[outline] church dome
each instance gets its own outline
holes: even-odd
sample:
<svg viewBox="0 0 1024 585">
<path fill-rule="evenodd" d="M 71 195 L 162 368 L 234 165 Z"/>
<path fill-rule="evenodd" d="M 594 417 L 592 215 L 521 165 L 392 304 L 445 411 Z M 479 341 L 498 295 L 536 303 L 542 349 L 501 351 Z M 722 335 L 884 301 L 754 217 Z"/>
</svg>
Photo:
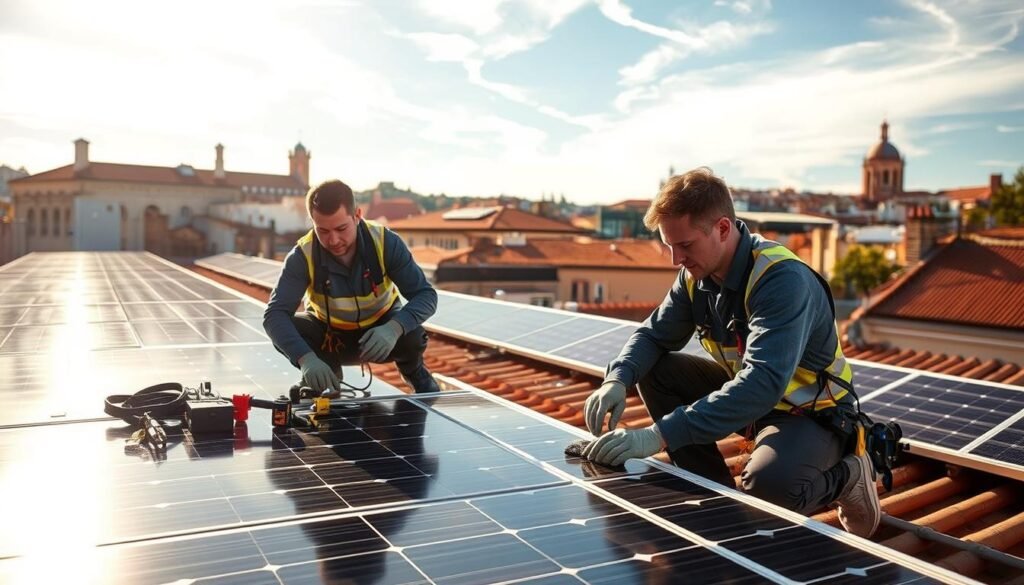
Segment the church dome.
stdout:
<svg viewBox="0 0 1024 585">
<path fill-rule="evenodd" d="M 901 160 L 901 155 L 895 146 L 888 141 L 888 123 L 884 120 L 881 126 L 881 140 L 872 147 L 867 154 L 867 160 L 892 160 L 897 161 Z"/>
</svg>

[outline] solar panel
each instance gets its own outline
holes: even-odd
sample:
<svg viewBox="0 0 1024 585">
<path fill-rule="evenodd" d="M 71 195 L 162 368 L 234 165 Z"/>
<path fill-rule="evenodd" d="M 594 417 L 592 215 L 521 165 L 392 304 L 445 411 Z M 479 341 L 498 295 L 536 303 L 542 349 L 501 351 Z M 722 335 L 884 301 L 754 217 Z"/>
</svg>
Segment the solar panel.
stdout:
<svg viewBox="0 0 1024 585">
<path fill-rule="evenodd" d="M 906 371 L 883 367 L 867 365 L 866 363 L 861 362 L 853 365 L 853 381 L 857 394 L 863 399 L 867 399 L 875 392 L 889 385 L 908 378 L 911 374 Z"/>
<path fill-rule="evenodd" d="M 1024 417 L 1020 417 L 998 430 L 991 437 L 970 450 L 971 454 L 1014 465 L 1024 467 Z"/>
<path fill-rule="evenodd" d="M 1024 391 L 985 385 L 963 380 L 941 378 L 929 375 L 917 375 L 862 403 L 864 410 L 876 420 L 898 418 L 906 438 L 955 450 L 959 449 L 1019 412 L 1024 404 Z"/>
<path fill-rule="evenodd" d="M 583 576 L 587 565 L 631 561 L 651 553 L 645 547 L 653 541 L 659 554 L 686 551 L 679 559 L 710 558 L 704 553 L 725 549 L 735 552 L 737 556 L 725 555 L 744 568 L 755 567 L 755 574 L 775 579 L 796 581 L 860 577 L 879 582 L 929 581 L 924 575 L 909 567 L 832 538 L 838 531 L 811 523 L 802 518 L 673 468 L 653 461 L 638 472 L 581 481 L 577 476 L 571 486 L 534 491 L 538 506 L 560 511 L 542 514 L 529 512 L 525 495 L 515 494 L 471 502 L 499 522 L 509 522 L 515 533 L 564 567 L 585 570 L 574 574 Z M 434 408 L 495 438 L 501 429 L 532 429 L 525 419 L 543 420 L 539 415 L 491 396 L 474 394 L 436 402 Z M 586 484 L 588 501 L 605 499 L 595 506 L 598 515 L 589 517 L 582 503 L 572 503 L 572 489 Z M 808 543 L 815 548 L 787 548 L 791 555 L 772 550 L 777 542 Z M 583 432 L 559 423 L 546 423 L 554 429 L 577 435 Z M 665 522 L 637 522 L 629 512 L 639 514 L 650 521 L 651 514 Z M 494 404 L 518 413 L 522 418 L 508 414 L 498 416 Z M 506 435 L 511 449 L 522 450 L 515 435 Z M 825 562 L 815 563 L 817 555 L 807 556 L 806 550 L 821 550 Z M 630 574 L 636 567 L 622 567 L 611 574 Z M 608 502 L 626 506 L 620 512 L 606 507 Z M 536 531 L 529 530 L 532 522 L 540 525 Z M 509 500 L 502 506 L 496 505 L 503 499 Z M 687 540 L 674 540 L 679 535 Z"/>
<path fill-rule="evenodd" d="M 528 579 L 552 583 L 569 576 L 593 584 L 629 575 L 674 574 L 685 568 L 688 583 L 720 583 L 725 575 L 752 582 L 785 582 L 803 574 L 876 582 L 953 580 L 952 574 L 859 540 L 855 546 L 831 538 L 825 527 L 800 527 L 783 517 L 770 526 L 784 525 L 767 536 L 748 524 L 741 527 L 752 532 L 716 543 L 621 497 L 623 484 L 669 487 L 661 478 L 670 477 L 691 493 L 716 492 L 687 478 L 662 471 L 603 481 L 577 482 L 516 453 L 515 444 L 504 445 L 476 432 L 452 414 L 488 421 L 493 408 L 507 408 L 509 417 L 545 421 L 483 396 L 445 395 L 432 397 L 387 397 L 366 401 L 324 432 L 274 434 L 256 418 L 248 424 L 246 440 L 235 439 L 175 445 L 160 466 L 147 461 L 126 462 L 105 422 L 0 431 L 0 454 L 17 453 L 17 445 L 30 443 L 52 450 L 65 441 L 101 448 L 92 462 L 91 486 L 81 486 L 41 514 L 60 514 L 65 523 L 91 520 L 75 510 L 118 510 L 107 518 L 91 518 L 99 533 L 76 532 L 78 554 L 62 556 L 62 563 L 38 563 L 32 554 L 10 557 L 32 547 L 34 538 L 52 538 L 48 531 L 0 537 L 0 578 L 13 581 L 30 574 L 42 582 L 92 569 L 130 581 L 161 582 L 215 577 L 242 582 L 365 579 L 369 582 L 486 583 Z M 454 433 L 459 439 L 427 448 L 437 460 L 431 474 L 402 458 L 382 456 L 341 461 L 346 454 L 381 455 L 351 447 L 376 443 L 337 432 L 406 428 L 424 418 L 422 442 Z M 465 474 L 455 463 L 477 449 L 495 449 L 514 462 L 515 487 L 486 486 L 486 493 L 465 495 L 482 486 L 463 480 L 486 473 Z M 813 564 L 804 549 L 776 549 L 784 532 L 787 543 L 808 541 L 830 562 Z M 533 486 L 521 473 L 529 467 L 545 482 Z M 107 546 L 84 549 L 89 536 L 97 536 Z M 44 473 L 68 473 L 80 470 L 50 466 Z M 315 450 L 323 451 L 306 463 L 304 455 Z"/>
</svg>

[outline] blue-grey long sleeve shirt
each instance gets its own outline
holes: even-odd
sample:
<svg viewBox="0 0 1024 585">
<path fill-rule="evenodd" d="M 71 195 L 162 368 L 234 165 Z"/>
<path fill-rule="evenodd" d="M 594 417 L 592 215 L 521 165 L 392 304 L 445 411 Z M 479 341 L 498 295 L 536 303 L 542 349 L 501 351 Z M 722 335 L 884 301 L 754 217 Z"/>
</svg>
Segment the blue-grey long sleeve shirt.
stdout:
<svg viewBox="0 0 1024 585">
<path fill-rule="evenodd" d="M 297 244 L 285 258 L 282 271 L 264 313 L 264 327 L 271 340 L 294 362 L 312 350 L 299 334 L 292 321 L 292 316 L 304 296 L 310 281 L 305 255 Z M 390 318 L 398 322 L 404 331 L 409 331 L 420 325 L 433 315 L 437 306 L 437 293 L 427 280 L 422 270 L 415 262 L 408 248 L 399 236 L 385 228 L 384 241 L 384 269 L 407 303 L 403 306 L 401 300 L 397 300 L 390 313 Z M 347 268 L 326 252 L 322 256 L 331 281 L 331 296 L 340 297 L 370 295 L 371 289 L 368 279 L 363 276 L 366 268 L 359 253 L 355 254 L 351 268 Z M 356 246 L 374 246 L 360 229 Z"/>
<path fill-rule="evenodd" d="M 750 293 L 748 323 L 749 333 L 739 372 L 720 389 L 689 405 L 681 406 L 656 423 L 670 451 L 690 444 L 707 444 L 738 431 L 771 411 L 782 398 L 788 383 L 798 365 L 813 371 L 823 370 L 834 358 L 837 340 L 835 320 L 825 289 L 806 264 L 796 261 L 782 261 L 771 266 L 759 280 Z M 648 373 L 664 353 L 682 350 L 695 331 L 693 307 L 685 284 L 685 269 L 681 269 L 675 282 L 662 302 L 629 339 L 616 359 L 609 364 L 606 381 L 618 381 L 629 387 Z M 737 221 L 740 241 L 725 281 L 719 285 L 709 277 L 697 282 L 697 286 L 713 295 L 714 307 L 723 307 L 728 304 L 720 302 L 722 294 L 743 295 L 746 287 L 744 276 L 752 248 L 765 240 L 759 234 L 751 234 L 742 221 Z M 723 322 L 728 322 L 729 316 L 722 314 Z"/>
</svg>

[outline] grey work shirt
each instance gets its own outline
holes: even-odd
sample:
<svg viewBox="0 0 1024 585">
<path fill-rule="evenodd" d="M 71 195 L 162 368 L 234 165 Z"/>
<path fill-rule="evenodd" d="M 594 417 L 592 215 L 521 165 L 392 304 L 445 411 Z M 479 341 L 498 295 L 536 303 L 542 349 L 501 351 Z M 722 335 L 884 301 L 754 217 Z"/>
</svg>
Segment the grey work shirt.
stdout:
<svg viewBox="0 0 1024 585">
<path fill-rule="evenodd" d="M 272 292 L 264 314 L 264 327 L 271 340 L 294 362 L 312 350 L 300 335 L 292 321 L 292 316 L 303 298 L 310 281 L 305 255 L 297 244 L 287 255 L 277 284 Z M 397 300 L 390 313 L 390 318 L 398 322 L 406 333 L 420 325 L 437 311 L 437 294 L 413 259 L 409 249 L 397 234 L 385 228 L 384 235 L 384 269 L 407 302 L 403 307 L 401 300 Z M 373 247 L 363 230 L 358 229 L 357 250 L 350 268 L 345 267 L 326 251 L 322 257 L 331 281 L 331 296 L 338 297 L 363 296 L 371 293 L 370 281 L 363 275 L 366 269 L 359 251 L 364 246 Z"/>
<path fill-rule="evenodd" d="M 796 261 L 782 261 L 771 266 L 755 285 L 749 297 L 748 336 L 739 372 L 720 389 L 689 405 L 680 406 L 656 423 L 670 450 L 693 444 L 708 444 L 739 430 L 770 412 L 781 399 L 798 365 L 813 371 L 820 371 L 833 361 L 837 340 L 834 316 L 825 289 L 806 264 Z M 617 358 L 609 364 L 606 381 L 618 381 L 629 387 L 645 376 L 664 353 L 682 349 L 696 331 L 693 308 L 685 283 L 685 269 L 681 269 L 676 280 L 663 301 L 628 340 Z M 721 319 L 728 324 L 728 303 L 723 301 L 723 295 L 743 295 L 747 264 L 752 248 L 765 240 L 761 235 L 750 233 L 744 223 L 736 220 L 740 240 L 729 271 L 721 286 L 708 277 L 697 282 L 697 287 L 711 294 Z"/>
</svg>

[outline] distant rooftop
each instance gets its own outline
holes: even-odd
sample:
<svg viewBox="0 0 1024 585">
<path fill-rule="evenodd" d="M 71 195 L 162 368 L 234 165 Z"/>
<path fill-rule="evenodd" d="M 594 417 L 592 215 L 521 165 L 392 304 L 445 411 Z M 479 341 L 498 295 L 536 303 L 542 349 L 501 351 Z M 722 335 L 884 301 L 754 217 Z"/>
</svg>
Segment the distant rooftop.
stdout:
<svg viewBox="0 0 1024 585">
<path fill-rule="evenodd" d="M 568 223 L 523 211 L 513 207 L 474 207 L 428 213 L 406 219 L 393 221 L 388 225 L 395 230 L 418 230 L 441 231 L 547 232 L 552 233 L 583 234 L 587 232 Z"/>
<path fill-rule="evenodd" d="M 194 185 L 216 187 L 263 187 L 290 191 L 277 194 L 302 194 L 306 188 L 299 179 L 292 176 L 226 171 L 224 180 L 216 178 L 213 170 L 200 170 L 184 164 L 173 167 L 167 167 L 98 162 L 90 162 L 85 169 L 75 171 L 73 165 L 68 165 L 26 177 L 9 181 L 11 185 L 21 185 L 54 181 L 88 180 L 176 185 Z"/>
</svg>

